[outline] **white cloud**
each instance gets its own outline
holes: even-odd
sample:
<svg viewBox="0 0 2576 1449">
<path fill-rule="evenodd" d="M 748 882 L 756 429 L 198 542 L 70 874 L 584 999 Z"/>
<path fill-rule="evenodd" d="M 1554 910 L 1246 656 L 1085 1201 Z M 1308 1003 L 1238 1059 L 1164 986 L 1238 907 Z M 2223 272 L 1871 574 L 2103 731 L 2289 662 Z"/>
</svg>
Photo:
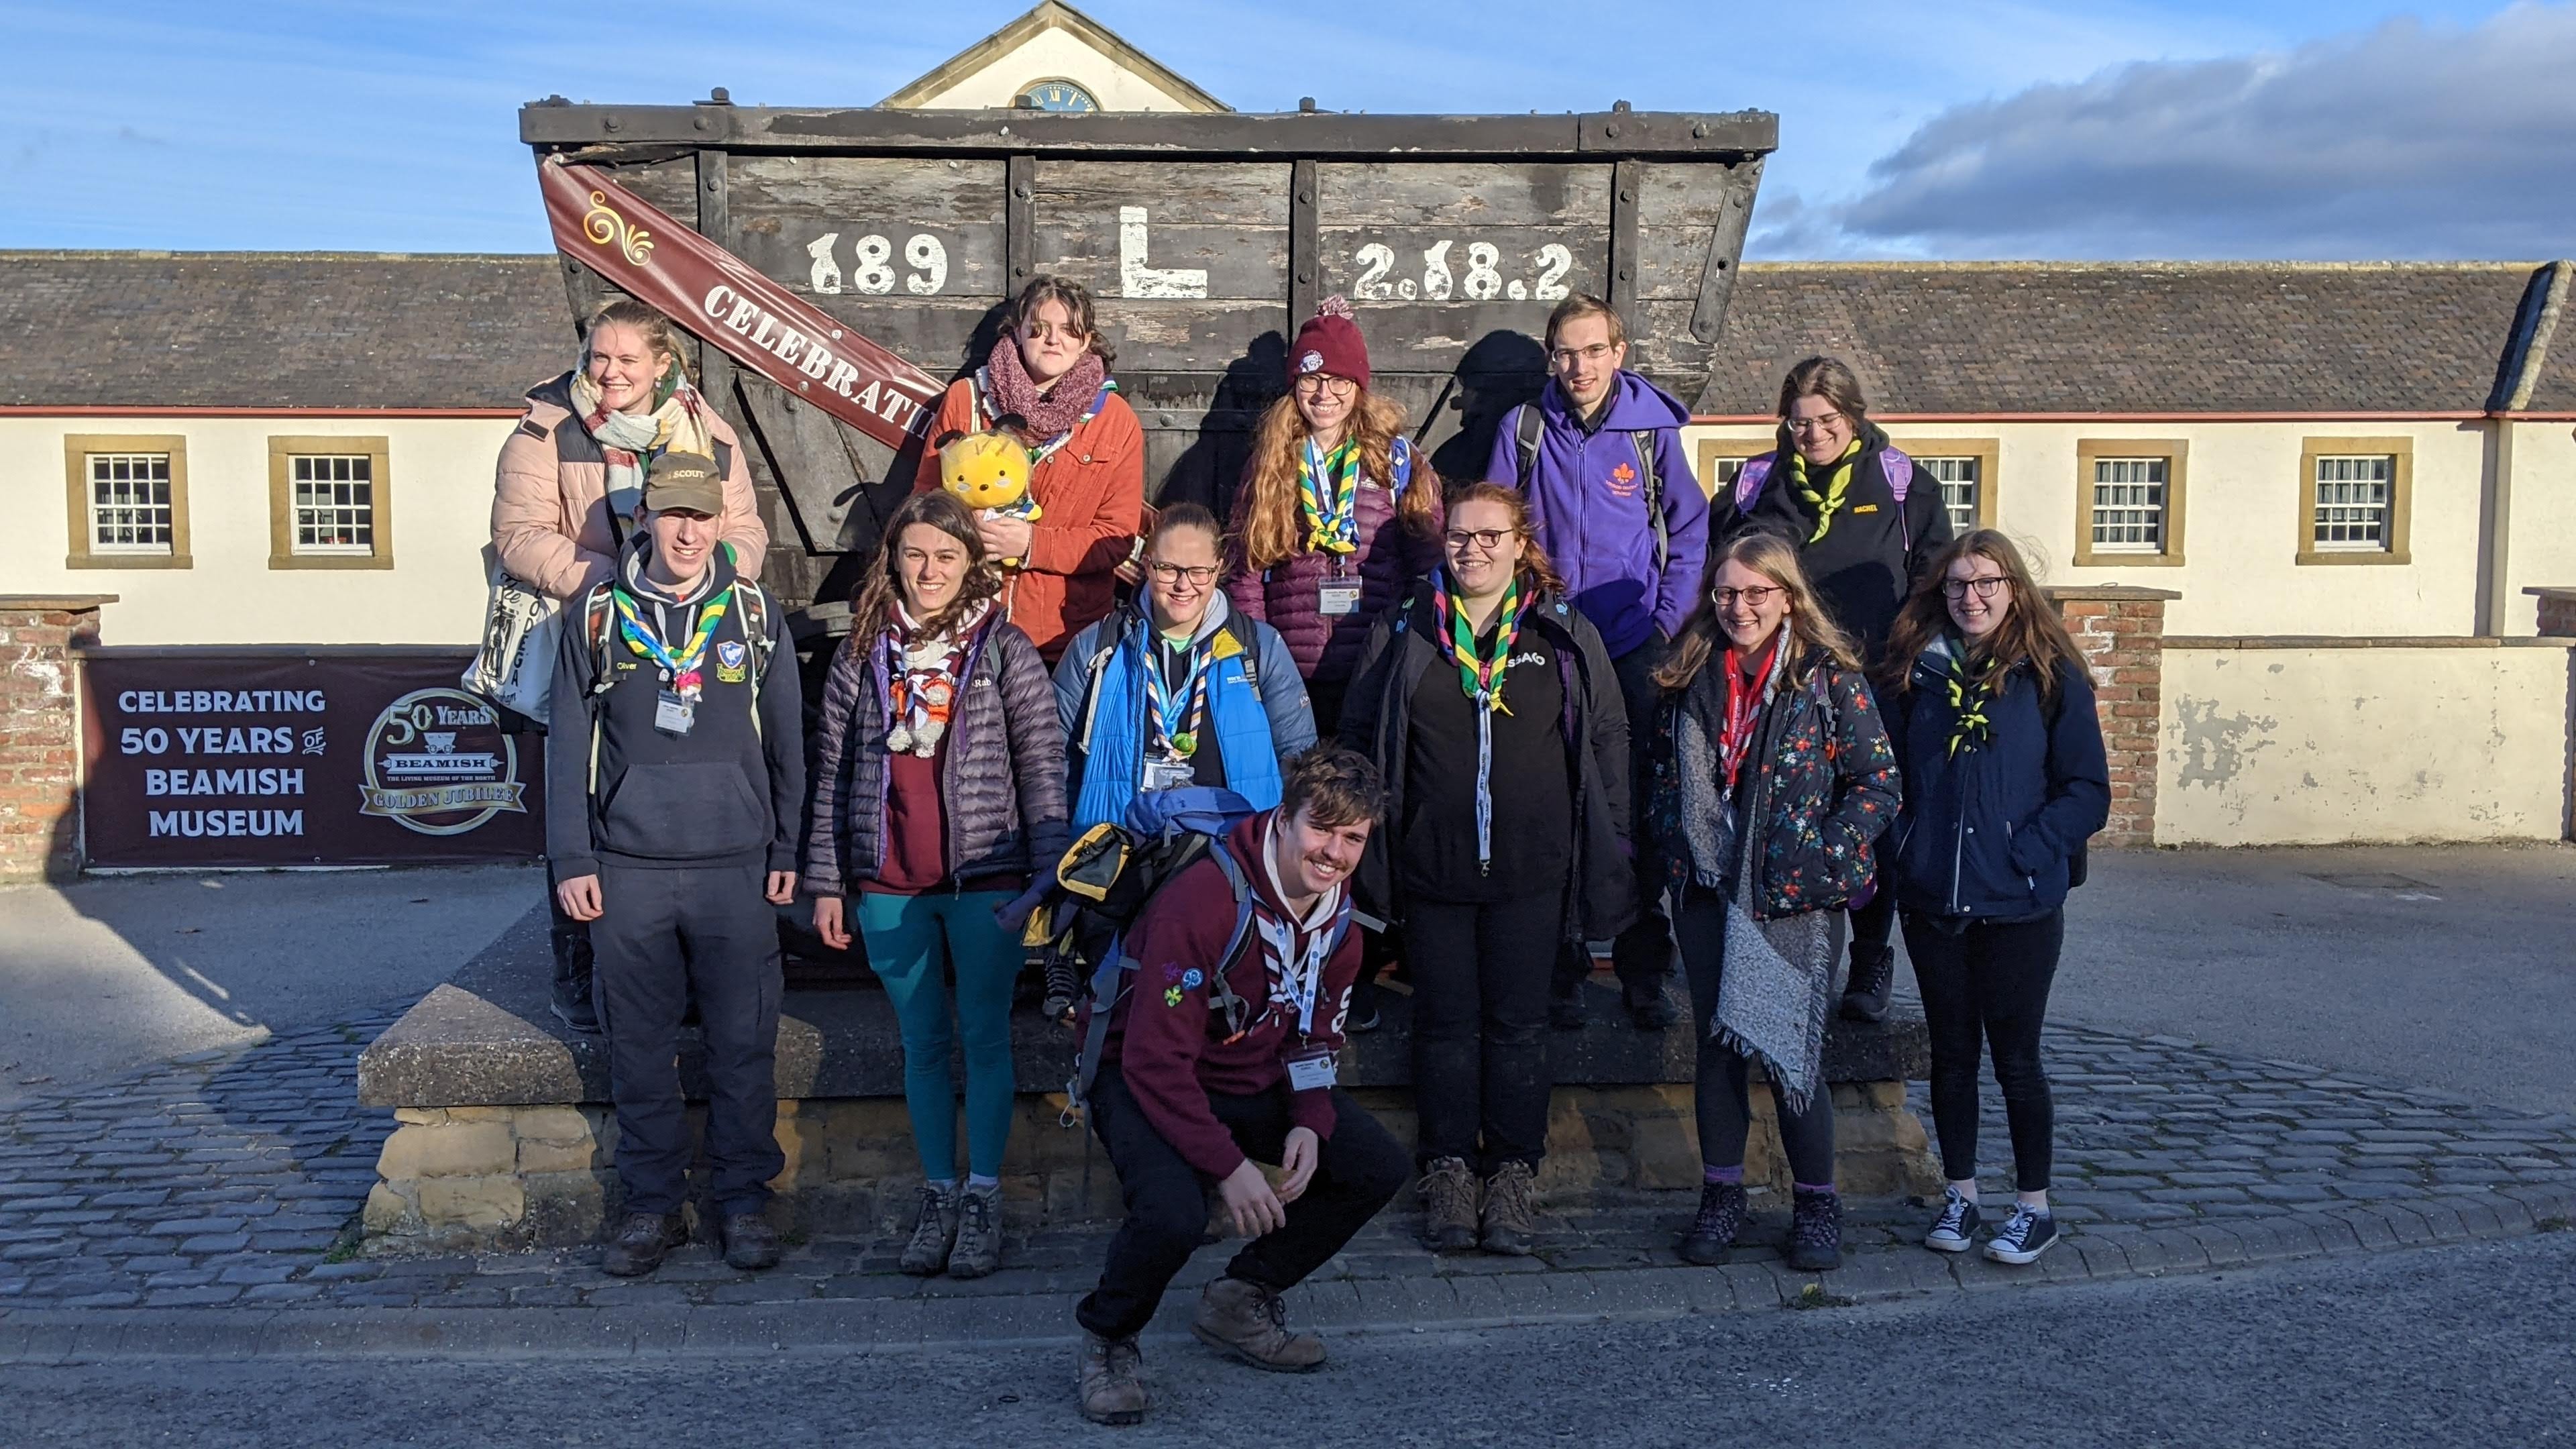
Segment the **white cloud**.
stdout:
<svg viewBox="0 0 2576 1449">
<path fill-rule="evenodd" d="M 2272 55 L 2123 65 L 2076 84 L 2051 84 L 1942 112 L 1872 167 L 1861 194 L 1826 206 L 1778 196 L 1758 219 L 1758 256 L 1874 255 L 2357 258 L 2558 256 L 2576 248 L 2576 85 L 2576 6 L 2520 3 L 2471 28 L 2432 27 L 2408 18 Z"/>
</svg>

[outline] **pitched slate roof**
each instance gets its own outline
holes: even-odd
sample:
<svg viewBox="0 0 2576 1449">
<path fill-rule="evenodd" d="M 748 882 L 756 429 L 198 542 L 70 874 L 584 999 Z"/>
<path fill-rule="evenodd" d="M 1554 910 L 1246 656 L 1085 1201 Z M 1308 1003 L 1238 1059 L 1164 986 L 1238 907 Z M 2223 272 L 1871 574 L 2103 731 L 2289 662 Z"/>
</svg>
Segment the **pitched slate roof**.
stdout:
<svg viewBox="0 0 2576 1449">
<path fill-rule="evenodd" d="M 295 253 L 0 252 L 0 405 L 353 408 L 513 407 L 527 388 L 570 367 L 575 340 L 564 287 L 551 256 L 409 255 Z"/>
<path fill-rule="evenodd" d="M 2044 263 L 1750 263 L 1742 269 L 1702 412 L 1770 415 L 1786 367 L 1817 352 L 1840 356 L 1855 367 L 1875 412 L 1887 414 L 2221 412 L 2362 413 L 2484 410 L 2534 264 Z"/>
<path fill-rule="evenodd" d="M 1851 361 L 1879 414 L 2258 412 L 2341 414 L 2480 411 L 2526 384 L 2524 410 L 2576 413 L 2576 322 L 2556 327 L 2573 268 L 2527 264 L 1774 263 L 1744 266 L 1701 412 L 1767 416 L 1787 365 L 1819 351 Z M 568 366 L 574 338 L 556 262 L 549 256 L 0 251 L 0 406 L 449 408 L 514 406 L 525 389 Z"/>
</svg>

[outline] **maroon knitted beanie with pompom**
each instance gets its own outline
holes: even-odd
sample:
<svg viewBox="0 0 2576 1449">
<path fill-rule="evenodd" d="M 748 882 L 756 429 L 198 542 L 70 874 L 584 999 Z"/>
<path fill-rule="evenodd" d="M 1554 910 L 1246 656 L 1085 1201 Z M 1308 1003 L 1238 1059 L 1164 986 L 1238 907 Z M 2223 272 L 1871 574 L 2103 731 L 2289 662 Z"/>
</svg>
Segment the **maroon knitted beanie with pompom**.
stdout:
<svg viewBox="0 0 2576 1449">
<path fill-rule="evenodd" d="M 1287 370 L 1291 386 L 1302 376 L 1320 373 L 1350 379 L 1365 391 L 1370 385 L 1371 371 L 1366 345 L 1348 301 L 1339 295 L 1323 301 L 1317 315 L 1302 327 L 1288 353 Z"/>
</svg>

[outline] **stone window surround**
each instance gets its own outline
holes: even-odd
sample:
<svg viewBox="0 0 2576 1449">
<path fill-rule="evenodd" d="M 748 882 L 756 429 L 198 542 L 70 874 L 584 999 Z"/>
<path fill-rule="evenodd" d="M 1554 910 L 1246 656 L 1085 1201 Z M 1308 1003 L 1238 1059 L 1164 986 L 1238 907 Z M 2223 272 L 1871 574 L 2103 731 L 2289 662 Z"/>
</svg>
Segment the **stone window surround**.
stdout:
<svg viewBox="0 0 2576 1449">
<path fill-rule="evenodd" d="M 2302 439 L 2297 505 L 2295 564 L 2300 565 L 2409 565 L 2409 540 L 2413 439 L 2404 437 L 2309 437 Z M 2389 456 L 2393 461 L 2383 549 L 2320 549 L 2313 537 L 2317 463 L 2322 456 Z"/>
<path fill-rule="evenodd" d="M 2000 439 L 1994 438 L 1920 437 L 1911 439 L 1891 438 L 1892 446 L 1918 461 L 1928 458 L 1973 458 L 1978 463 L 1978 481 L 1975 528 L 1997 528 L 1998 507 Z M 1917 468 L 1918 482 L 1938 485 L 1927 471 Z"/>
<path fill-rule="evenodd" d="M 383 436 L 336 435 L 328 436 L 272 435 L 268 440 L 269 523 L 271 551 L 267 566 L 273 570 L 351 569 L 388 571 L 394 567 L 393 536 L 393 480 L 389 462 L 389 440 Z M 369 553 L 297 553 L 294 548 L 294 515 L 292 459 L 297 456 L 368 456 L 371 461 L 373 551 Z"/>
<path fill-rule="evenodd" d="M 2086 438 L 2077 440 L 2074 476 L 2076 504 L 2072 564 L 2077 567 L 2180 567 L 2185 561 L 2188 441 L 2178 439 L 2147 440 Z M 2116 550 L 2095 551 L 2092 541 L 2096 460 L 2119 458 L 2162 458 L 2166 464 L 2163 546 L 2157 553 Z"/>
<path fill-rule="evenodd" d="M 192 569 L 185 437 L 181 435 L 133 435 L 65 434 L 64 439 L 66 481 L 68 552 L 64 563 L 67 569 Z M 171 544 L 168 553 L 96 552 L 93 547 L 88 460 L 90 454 L 167 454 L 170 460 Z"/>
</svg>

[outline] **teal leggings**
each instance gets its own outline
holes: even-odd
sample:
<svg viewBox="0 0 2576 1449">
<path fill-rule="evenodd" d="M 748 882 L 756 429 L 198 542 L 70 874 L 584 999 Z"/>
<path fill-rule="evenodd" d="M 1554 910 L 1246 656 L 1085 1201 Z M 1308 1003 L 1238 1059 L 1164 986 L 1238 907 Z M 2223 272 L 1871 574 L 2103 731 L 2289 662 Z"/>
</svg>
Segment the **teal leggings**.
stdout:
<svg viewBox="0 0 2576 1449">
<path fill-rule="evenodd" d="M 905 1095 L 923 1172 L 930 1179 L 953 1179 L 956 1174 L 956 1100 L 950 1066 L 954 1044 L 963 1038 L 970 1172 L 998 1177 L 1010 1128 L 1015 1085 L 1009 1015 L 1022 958 L 1021 945 L 994 922 L 993 912 L 1013 898 L 1008 892 L 970 891 L 907 896 L 862 892 L 856 914 L 870 965 L 882 980 L 897 1016 L 905 1059 Z M 955 1029 L 943 956 L 955 966 Z"/>
</svg>

